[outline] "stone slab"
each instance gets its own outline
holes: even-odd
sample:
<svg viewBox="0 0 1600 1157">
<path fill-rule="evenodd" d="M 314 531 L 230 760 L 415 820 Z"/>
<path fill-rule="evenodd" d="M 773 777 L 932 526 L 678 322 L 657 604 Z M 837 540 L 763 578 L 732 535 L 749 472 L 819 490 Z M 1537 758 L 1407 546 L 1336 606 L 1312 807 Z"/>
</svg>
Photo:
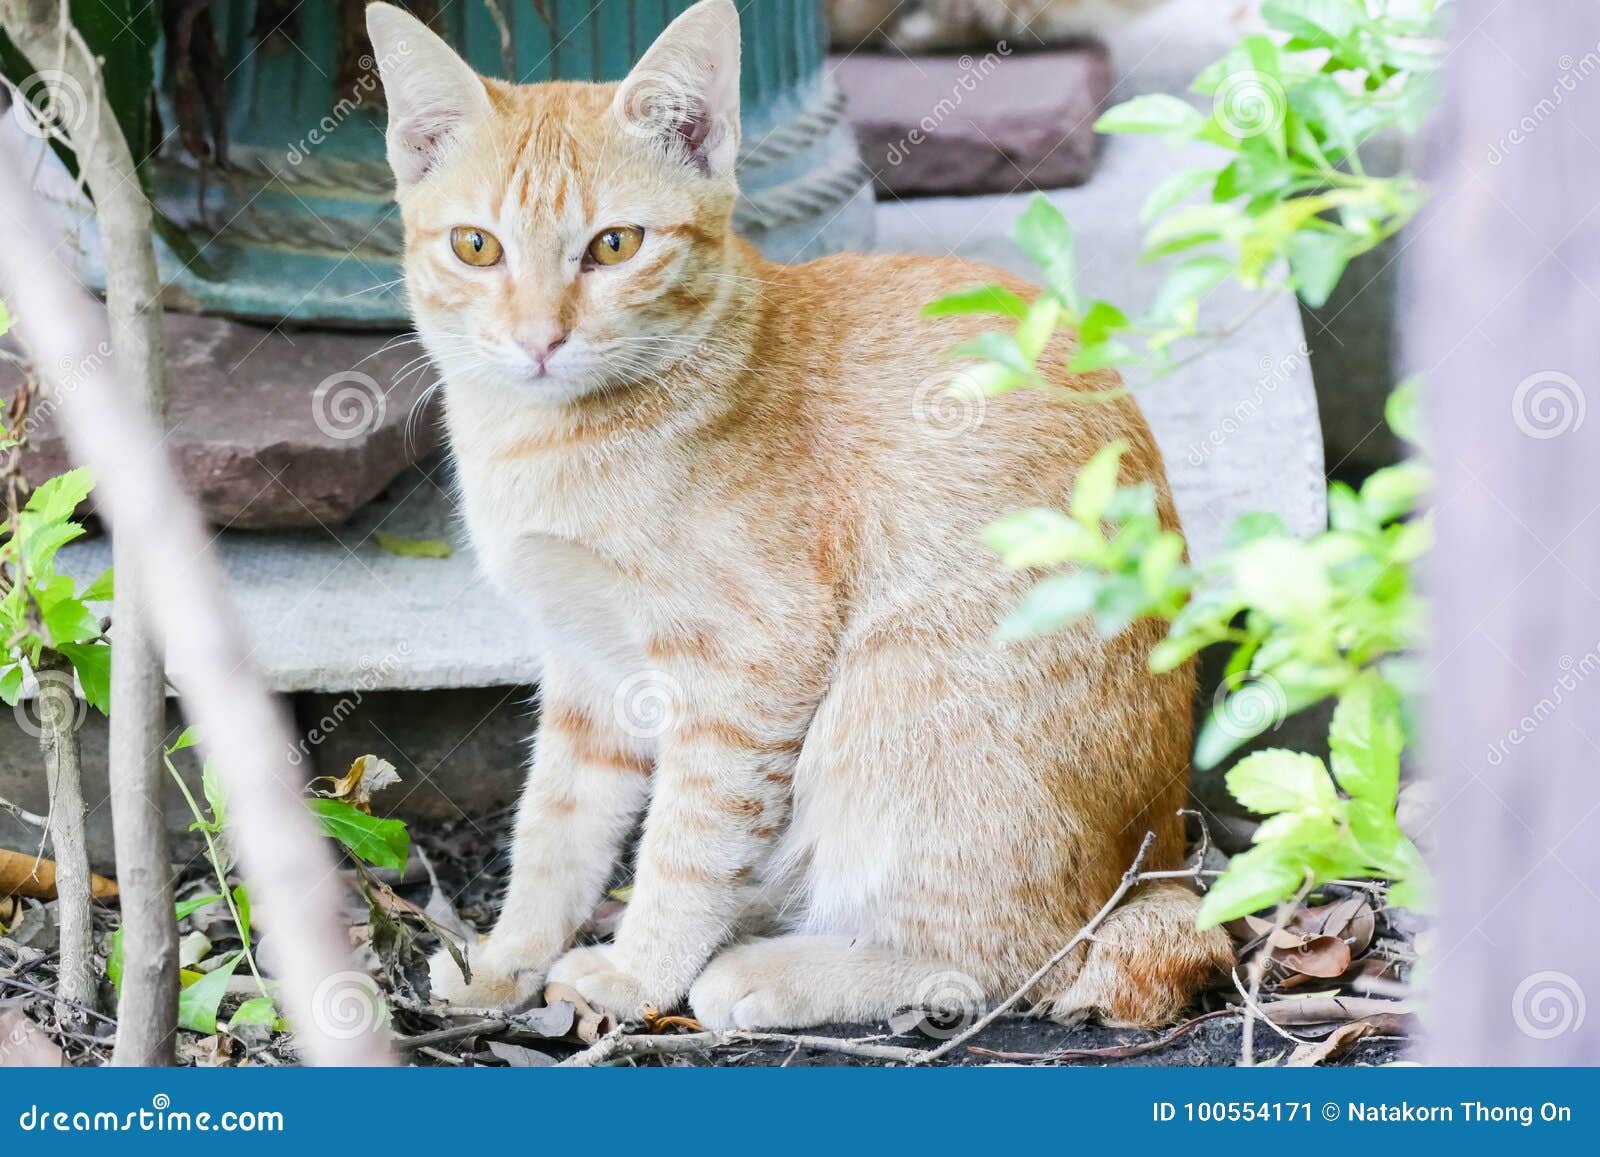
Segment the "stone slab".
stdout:
<svg viewBox="0 0 1600 1157">
<path fill-rule="evenodd" d="M 209 521 L 242 530 L 339 524 L 370 501 L 406 466 L 433 451 L 440 438 L 435 408 L 417 405 L 433 381 L 431 368 L 416 360 L 418 348 L 391 336 L 257 327 L 220 318 L 167 313 L 165 326 L 169 369 L 169 452 Z M 43 478 L 67 468 L 67 453 L 45 403 L 28 429 L 29 448 L 22 468 L 28 477 Z M 0 365 L 0 394 L 9 397 L 17 385 L 13 369 Z"/>
<path fill-rule="evenodd" d="M 1099 140 L 1092 128 L 1111 86 L 1110 56 L 1103 44 L 1086 43 L 1072 47 L 1033 52 L 1014 51 L 914 57 L 861 52 L 829 59 L 829 72 L 850 101 L 850 113 L 862 154 L 881 192 L 900 196 L 1008 193 L 1023 189 L 1069 187 L 1085 183 L 1094 172 Z"/>
</svg>

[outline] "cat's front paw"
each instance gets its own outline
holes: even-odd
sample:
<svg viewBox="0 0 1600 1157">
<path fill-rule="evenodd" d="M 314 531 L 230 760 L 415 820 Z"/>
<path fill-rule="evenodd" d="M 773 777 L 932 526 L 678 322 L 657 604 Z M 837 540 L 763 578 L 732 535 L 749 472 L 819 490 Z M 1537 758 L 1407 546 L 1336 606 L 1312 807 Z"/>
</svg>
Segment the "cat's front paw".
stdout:
<svg viewBox="0 0 1600 1157">
<path fill-rule="evenodd" d="M 492 946 L 485 944 L 476 951 L 469 950 L 470 982 L 465 978 L 455 960 L 446 949 L 439 949 L 429 960 L 430 988 L 433 1000 L 466 1007 L 512 1008 L 526 1003 L 542 991 L 545 970 L 541 961 L 518 961 L 493 951 Z"/>
<path fill-rule="evenodd" d="M 651 992 L 644 982 L 618 965 L 613 944 L 572 949 L 550 969 L 549 982 L 564 984 L 574 989 L 590 1004 L 624 1022 L 642 1020 L 645 1007 L 664 1010 L 676 1004 L 678 999 Z"/>
</svg>

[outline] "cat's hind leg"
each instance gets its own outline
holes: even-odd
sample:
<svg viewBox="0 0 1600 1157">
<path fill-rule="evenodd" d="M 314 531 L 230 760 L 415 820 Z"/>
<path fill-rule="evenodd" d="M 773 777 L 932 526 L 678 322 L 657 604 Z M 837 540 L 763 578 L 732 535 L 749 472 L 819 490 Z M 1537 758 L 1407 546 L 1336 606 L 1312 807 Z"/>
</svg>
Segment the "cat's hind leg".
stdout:
<svg viewBox="0 0 1600 1157">
<path fill-rule="evenodd" d="M 691 988 L 688 1002 L 697 1020 L 712 1029 L 796 1029 L 830 1023 L 880 1021 L 904 1008 L 926 1008 L 943 1018 L 973 1015 L 985 1002 L 976 980 L 942 963 L 916 959 L 885 946 L 857 943 L 849 937 L 795 934 L 750 941 L 730 947 L 714 958 Z"/>
</svg>

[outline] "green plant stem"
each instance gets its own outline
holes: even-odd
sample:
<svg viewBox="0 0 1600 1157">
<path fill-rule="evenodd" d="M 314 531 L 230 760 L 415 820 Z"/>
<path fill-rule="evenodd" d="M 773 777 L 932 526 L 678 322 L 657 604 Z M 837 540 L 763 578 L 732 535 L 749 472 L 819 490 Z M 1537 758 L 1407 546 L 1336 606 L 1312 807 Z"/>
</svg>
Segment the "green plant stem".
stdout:
<svg viewBox="0 0 1600 1157">
<path fill-rule="evenodd" d="M 165 765 L 176 783 L 196 821 L 207 847 L 207 855 L 219 886 L 219 890 L 241 937 L 242 953 L 261 994 L 265 999 L 273 999 L 258 969 L 250 943 L 250 935 L 244 924 L 227 881 L 220 854 L 210 829 L 210 823 L 185 782 L 168 755 L 163 755 Z"/>
</svg>

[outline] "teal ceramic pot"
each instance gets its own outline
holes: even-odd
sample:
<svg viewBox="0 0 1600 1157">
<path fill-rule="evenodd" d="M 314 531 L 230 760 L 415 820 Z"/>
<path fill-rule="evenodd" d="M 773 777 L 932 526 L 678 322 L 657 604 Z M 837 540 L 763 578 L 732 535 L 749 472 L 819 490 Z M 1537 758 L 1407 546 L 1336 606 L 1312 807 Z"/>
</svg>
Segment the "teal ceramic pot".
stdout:
<svg viewBox="0 0 1600 1157">
<path fill-rule="evenodd" d="M 160 258 L 172 305 L 253 319 L 327 325 L 380 326 L 402 324 L 406 316 L 399 288 L 401 231 L 384 154 L 382 97 L 364 33 L 361 3 L 350 0 L 218 0 L 212 12 L 226 75 L 227 168 L 205 170 L 171 146 L 155 162 L 154 187 L 158 204 L 198 245 L 207 277 L 162 245 Z M 773 259 L 795 261 L 871 243 L 872 196 L 839 95 L 825 76 L 822 0 L 738 0 L 743 22 L 743 136 L 737 228 Z M 484 74 L 525 80 L 618 80 L 689 0 L 495 0 L 449 0 L 410 4 Z M 171 78 L 165 79 L 164 119 L 171 125 Z M 92 236 L 85 244 L 91 273 L 97 262 Z M 502 44 L 496 13 L 505 20 L 510 44 Z"/>
</svg>

